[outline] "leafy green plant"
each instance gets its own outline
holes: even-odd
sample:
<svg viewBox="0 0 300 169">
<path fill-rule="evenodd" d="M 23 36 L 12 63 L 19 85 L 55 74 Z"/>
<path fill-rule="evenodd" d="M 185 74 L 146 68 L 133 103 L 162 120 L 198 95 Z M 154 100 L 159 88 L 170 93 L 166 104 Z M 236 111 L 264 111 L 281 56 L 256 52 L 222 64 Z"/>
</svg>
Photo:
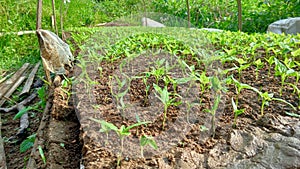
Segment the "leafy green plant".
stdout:
<svg viewBox="0 0 300 169">
<path fill-rule="evenodd" d="M 40 102 L 38 104 L 42 106 L 42 109 L 44 109 L 46 105 L 47 99 L 47 91 L 45 86 L 44 86 L 40 88 L 39 88 L 37 92 L 38 94 L 39 99 L 40 97 Z"/>
<path fill-rule="evenodd" d="M 157 150 L 158 148 L 157 144 L 156 143 L 156 142 L 153 137 L 145 135 L 142 135 L 140 138 L 140 143 L 141 151 L 140 149 L 141 153 L 141 157 L 145 157 L 144 156 L 143 150 L 146 145 L 150 145 L 153 149 Z"/>
<path fill-rule="evenodd" d="M 165 59 L 160 59 L 162 60 L 157 60 L 155 63 L 155 67 L 150 68 L 152 69 L 149 73 L 155 77 L 157 85 L 161 77 L 167 74 L 166 69 L 163 65 L 163 64 L 165 61 Z"/>
<path fill-rule="evenodd" d="M 123 100 L 123 98 L 128 92 L 130 84 L 126 86 L 127 83 L 131 81 L 129 77 L 127 75 L 123 74 L 125 77 L 122 81 L 117 76 L 111 77 L 113 76 L 108 77 L 110 78 L 110 84 L 113 85 L 112 82 L 113 77 L 115 80 L 116 78 L 117 84 L 117 92 L 114 92 L 113 90 L 113 86 L 110 87 L 111 91 L 111 94 L 116 98 L 117 104 L 117 108 L 121 110 L 122 112 L 126 107 L 126 106 Z"/>
<path fill-rule="evenodd" d="M 300 109 L 300 89 L 295 85 L 291 83 L 288 83 L 288 85 L 292 86 L 294 90 L 293 93 L 296 93 L 298 97 L 298 109 Z"/>
<path fill-rule="evenodd" d="M 224 90 L 222 86 L 222 82 L 220 80 L 217 76 L 212 76 L 210 79 L 211 87 L 214 93 L 213 98 L 214 96 L 214 101 L 212 106 L 210 110 L 206 109 L 206 111 L 210 113 L 212 116 L 211 124 L 212 126 L 211 128 L 212 134 L 213 139 L 215 135 L 216 123 L 216 112 L 219 106 L 221 99 L 221 94 L 222 90 Z"/>
<path fill-rule="evenodd" d="M 237 71 L 238 71 L 239 79 L 240 81 L 241 75 L 243 70 L 248 69 L 246 68 L 250 67 L 251 63 L 247 63 L 246 61 L 241 58 L 237 58 L 236 61 L 238 61 L 239 65 Z"/>
<path fill-rule="evenodd" d="M 131 135 L 130 130 L 131 129 L 138 126 L 145 124 L 152 123 L 149 121 L 143 122 L 139 122 L 134 124 L 127 127 L 126 127 L 123 125 L 119 128 L 112 123 L 107 122 L 103 120 L 93 119 L 95 118 L 89 118 L 89 119 L 98 123 L 102 125 L 100 126 L 105 126 L 103 130 L 101 132 L 103 131 L 107 133 L 108 132 L 111 130 L 116 132 L 116 133 L 119 137 L 121 141 L 121 149 L 120 153 L 118 157 L 117 165 L 118 165 L 119 167 L 120 163 L 124 149 L 124 138 L 127 136 Z"/>
<path fill-rule="evenodd" d="M 269 102 L 274 100 L 277 101 L 282 102 L 288 105 L 294 109 L 295 110 L 297 109 L 290 103 L 282 99 L 273 97 L 274 95 L 273 93 L 263 92 L 265 93 L 259 92 L 258 93 L 262 99 L 261 112 L 261 116 L 265 115 L 264 114 L 264 106 L 267 104 L 269 104 Z"/>
<path fill-rule="evenodd" d="M 145 92 L 146 94 L 145 99 L 145 103 L 148 102 L 148 98 L 149 92 L 151 86 L 147 84 L 149 83 L 147 83 L 148 81 L 149 76 L 150 78 L 150 74 L 149 73 L 145 73 L 145 76 L 143 76 L 143 82 L 145 86 Z"/>
<path fill-rule="evenodd" d="M 233 83 L 235 84 L 237 94 L 236 97 L 236 103 L 234 104 L 238 105 L 238 100 L 240 93 L 242 89 L 249 89 L 254 91 L 258 93 L 259 93 L 259 90 L 255 88 L 250 86 L 250 85 L 242 83 L 238 81 L 232 76 Z"/>
<path fill-rule="evenodd" d="M 36 135 L 37 134 L 35 134 L 28 136 L 20 145 L 20 152 L 23 153 L 25 152 L 32 147 L 33 147 L 35 141 Z"/>
<path fill-rule="evenodd" d="M 280 91 L 280 97 L 282 94 L 282 90 L 284 86 L 286 78 L 289 76 L 293 76 L 297 75 L 297 73 L 294 69 L 290 69 L 286 67 L 283 63 L 281 63 L 278 59 L 274 58 L 275 60 L 275 75 L 277 76 L 281 76 L 281 87 L 279 93 Z"/>
<path fill-rule="evenodd" d="M 74 78 L 75 77 L 69 78 L 68 78 L 64 76 L 64 78 L 61 83 L 61 89 L 67 96 L 66 101 L 68 105 L 69 99 L 70 99 L 72 94 L 73 94 L 71 90 L 70 92 L 72 86 L 72 82 Z M 60 95 L 64 98 L 62 99 L 65 99 L 63 94 Z"/>
<path fill-rule="evenodd" d="M 21 116 L 28 112 L 30 110 L 35 109 L 31 106 L 27 106 L 29 107 L 25 107 L 16 114 L 13 119 L 14 120 L 21 118 Z"/>
<path fill-rule="evenodd" d="M 266 59 L 265 59 L 268 63 L 268 76 L 270 76 L 270 73 L 272 65 L 275 63 L 275 58 L 276 57 L 272 56 L 270 57 Z"/>
<path fill-rule="evenodd" d="M 171 105 L 177 106 L 182 103 L 177 101 L 176 102 L 176 98 L 171 98 L 171 96 L 180 96 L 177 94 L 173 94 L 168 92 L 167 86 L 163 86 L 165 87 L 163 89 L 158 86 L 159 85 L 153 84 L 153 86 L 155 90 L 158 94 L 155 93 L 156 97 L 163 103 L 164 107 L 164 114 L 163 121 L 162 126 L 163 124 L 163 130 L 165 126 L 165 122 L 167 117 L 167 113 L 168 107 L 173 106 Z"/>
<path fill-rule="evenodd" d="M 261 60 L 262 59 L 259 59 L 254 62 L 254 63 L 256 67 L 255 71 L 256 75 L 256 81 L 258 78 L 258 73 L 259 69 L 263 68 L 264 64 Z"/>
<path fill-rule="evenodd" d="M 235 128 L 236 127 L 237 119 L 238 116 L 244 113 L 245 110 L 243 109 L 238 109 L 237 104 L 236 106 L 235 102 L 233 98 L 231 98 L 231 102 L 233 107 L 234 115 L 234 122 L 233 127 Z"/>
</svg>

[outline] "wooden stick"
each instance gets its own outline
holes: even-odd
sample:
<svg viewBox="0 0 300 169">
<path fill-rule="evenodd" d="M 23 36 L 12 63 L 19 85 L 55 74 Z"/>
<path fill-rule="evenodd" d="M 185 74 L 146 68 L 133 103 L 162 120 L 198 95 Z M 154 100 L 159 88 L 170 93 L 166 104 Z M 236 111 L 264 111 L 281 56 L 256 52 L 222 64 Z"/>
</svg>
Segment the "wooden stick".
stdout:
<svg viewBox="0 0 300 169">
<path fill-rule="evenodd" d="M 37 9 L 36 20 L 37 18 L 36 23 L 36 30 L 43 28 L 42 27 L 41 23 L 42 25 L 41 19 L 42 21 L 42 0 L 38 0 L 37 7 Z"/>
<path fill-rule="evenodd" d="M 7 169 L 6 160 L 5 152 L 4 147 L 4 145 L 1 132 L 2 125 L 1 114 L 0 115 L 0 168 L 3 169 Z"/>
<path fill-rule="evenodd" d="M 40 62 L 38 62 L 32 70 L 31 73 L 30 73 L 28 78 L 23 88 L 21 93 L 18 95 L 20 96 L 24 94 L 27 94 L 30 90 L 30 88 L 32 84 L 36 73 L 40 65 Z"/>
<path fill-rule="evenodd" d="M 53 20 L 56 33 L 58 36 L 58 31 L 56 19 L 55 8 L 55 0 L 52 0 L 52 6 L 53 16 Z"/>
<path fill-rule="evenodd" d="M 7 80 L 1 85 L 2 87 L 0 89 L 0 98 L 1 100 L 3 96 L 6 96 L 6 94 L 12 87 L 20 77 L 25 71 L 28 68 L 29 64 L 30 63 L 25 63 L 11 78 Z M 0 104 L 0 108 L 2 105 L 3 104 Z"/>
<path fill-rule="evenodd" d="M 29 34 L 33 34 L 36 32 L 34 31 L 20 31 L 18 32 L 12 32 L 0 33 L 0 36 L 9 35 L 18 35 L 19 36 Z"/>
<path fill-rule="evenodd" d="M 10 112 L 16 110 L 17 110 L 17 108 L 18 104 L 22 105 L 26 105 L 32 101 L 33 99 L 37 97 L 37 92 L 35 92 L 33 93 L 21 102 L 9 108 L 0 108 L 0 113 L 1 111 L 3 112 L 7 112 L 5 113 Z"/>
</svg>

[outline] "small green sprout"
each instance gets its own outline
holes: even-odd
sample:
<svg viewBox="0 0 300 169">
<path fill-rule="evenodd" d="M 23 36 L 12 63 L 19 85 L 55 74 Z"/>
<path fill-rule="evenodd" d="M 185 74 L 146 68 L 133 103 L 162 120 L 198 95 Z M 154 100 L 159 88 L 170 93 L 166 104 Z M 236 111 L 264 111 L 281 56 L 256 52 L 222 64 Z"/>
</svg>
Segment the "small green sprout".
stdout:
<svg viewBox="0 0 300 169">
<path fill-rule="evenodd" d="M 134 124 L 127 127 L 126 127 L 123 125 L 119 128 L 112 123 L 107 122 L 103 120 L 98 120 L 93 118 L 89 118 L 89 119 L 98 123 L 103 127 L 101 131 L 100 129 L 100 132 L 104 132 L 108 135 L 107 133 L 111 130 L 116 132 L 119 137 L 121 141 L 121 150 L 119 155 L 118 156 L 117 164 L 119 167 L 121 161 L 124 147 L 124 138 L 127 136 L 131 135 L 130 130 L 131 129 L 138 126 L 145 124 L 152 123 L 149 121 L 143 122 L 139 122 Z"/>
<path fill-rule="evenodd" d="M 232 98 L 231 97 L 231 102 L 233 107 L 234 113 L 234 122 L 233 127 L 236 128 L 236 124 L 237 118 L 239 115 L 243 114 L 245 110 L 243 109 L 238 109 L 236 104 L 235 103 L 234 99 Z"/>
<path fill-rule="evenodd" d="M 264 64 L 261 60 L 262 59 L 259 59 L 254 62 L 254 63 L 256 67 L 255 71 L 256 75 L 256 81 L 258 78 L 258 70 L 263 68 Z"/>
<path fill-rule="evenodd" d="M 163 89 L 158 86 L 159 85 L 153 84 L 155 90 L 158 94 L 155 93 L 156 97 L 163 103 L 164 107 L 164 115 L 163 122 L 162 126 L 163 124 L 163 130 L 165 126 L 165 122 L 167 117 L 167 111 L 168 107 L 173 106 L 171 105 L 177 106 L 182 103 L 180 102 L 176 102 L 176 98 L 171 98 L 172 95 L 176 96 L 180 96 L 177 94 L 173 94 L 168 92 L 167 86 L 163 86 L 165 87 Z"/>
<path fill-rule="evenodd" d="M 144 153 L 143 150 L 146 145 L 150 145 L 153 149 L 157 150 L 158 148 L 158 147 L 153 137 L 145 135 L 142 135 L 140 138 L 141 155 L 142 159 L 144 157 Z"/>
</svg>

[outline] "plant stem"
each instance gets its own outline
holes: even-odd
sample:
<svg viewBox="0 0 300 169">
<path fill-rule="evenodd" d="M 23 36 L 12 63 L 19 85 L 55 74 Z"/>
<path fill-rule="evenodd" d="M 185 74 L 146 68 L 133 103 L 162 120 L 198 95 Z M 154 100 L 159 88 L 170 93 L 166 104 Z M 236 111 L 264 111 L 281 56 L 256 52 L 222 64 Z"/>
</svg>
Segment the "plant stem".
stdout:
<svg viewBox="0 0 300 169">
<path fill-rule="evenodd" d="M 140 151 L 141 153 L 141 157 L 144 158 L 143 153 L 143 146 L 139 146 L 141 147 Z"/>
<path fill-rule="evenodd" d="M 212 119 L 211 124 L 212 122 L 212 138 L 216 137 L 215 136 L 215 112 L 213 112 Z"/>
<path fill-rule="evenodd" d="M 261 116 L 265 115 L 264 114 L 264 111 L 265 99 L 262 99 L 261 112 Z"/>
<path fill-rule="evenodd" d="M 165 126 L 165 122 L 167 117 L 166 113 L 167 115 L 167 108 L 168 108 L 166 104 L 164 107 L 164 112 L 163 125 L 163 130 Z"/>
</svg>

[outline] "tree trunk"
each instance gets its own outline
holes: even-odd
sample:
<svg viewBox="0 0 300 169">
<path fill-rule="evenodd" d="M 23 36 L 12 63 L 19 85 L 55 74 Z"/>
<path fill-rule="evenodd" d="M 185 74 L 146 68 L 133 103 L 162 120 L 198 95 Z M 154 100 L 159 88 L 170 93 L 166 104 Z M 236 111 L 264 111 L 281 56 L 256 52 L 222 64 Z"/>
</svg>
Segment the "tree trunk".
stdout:
<svg viewBox="0 0 300 169">
<path fill-rule="evenodd" d="M 190 28 L 190 9 L 189 0 L 186 0 L 187 11 L 188 19 L 188 28 Z"/>
<path fill-rule="evenodd" d="M 242 4 L 241 0 L 237 0 L 238 8 L 238 27 L 239 31 L 242 31 Z"/>
</svg>

